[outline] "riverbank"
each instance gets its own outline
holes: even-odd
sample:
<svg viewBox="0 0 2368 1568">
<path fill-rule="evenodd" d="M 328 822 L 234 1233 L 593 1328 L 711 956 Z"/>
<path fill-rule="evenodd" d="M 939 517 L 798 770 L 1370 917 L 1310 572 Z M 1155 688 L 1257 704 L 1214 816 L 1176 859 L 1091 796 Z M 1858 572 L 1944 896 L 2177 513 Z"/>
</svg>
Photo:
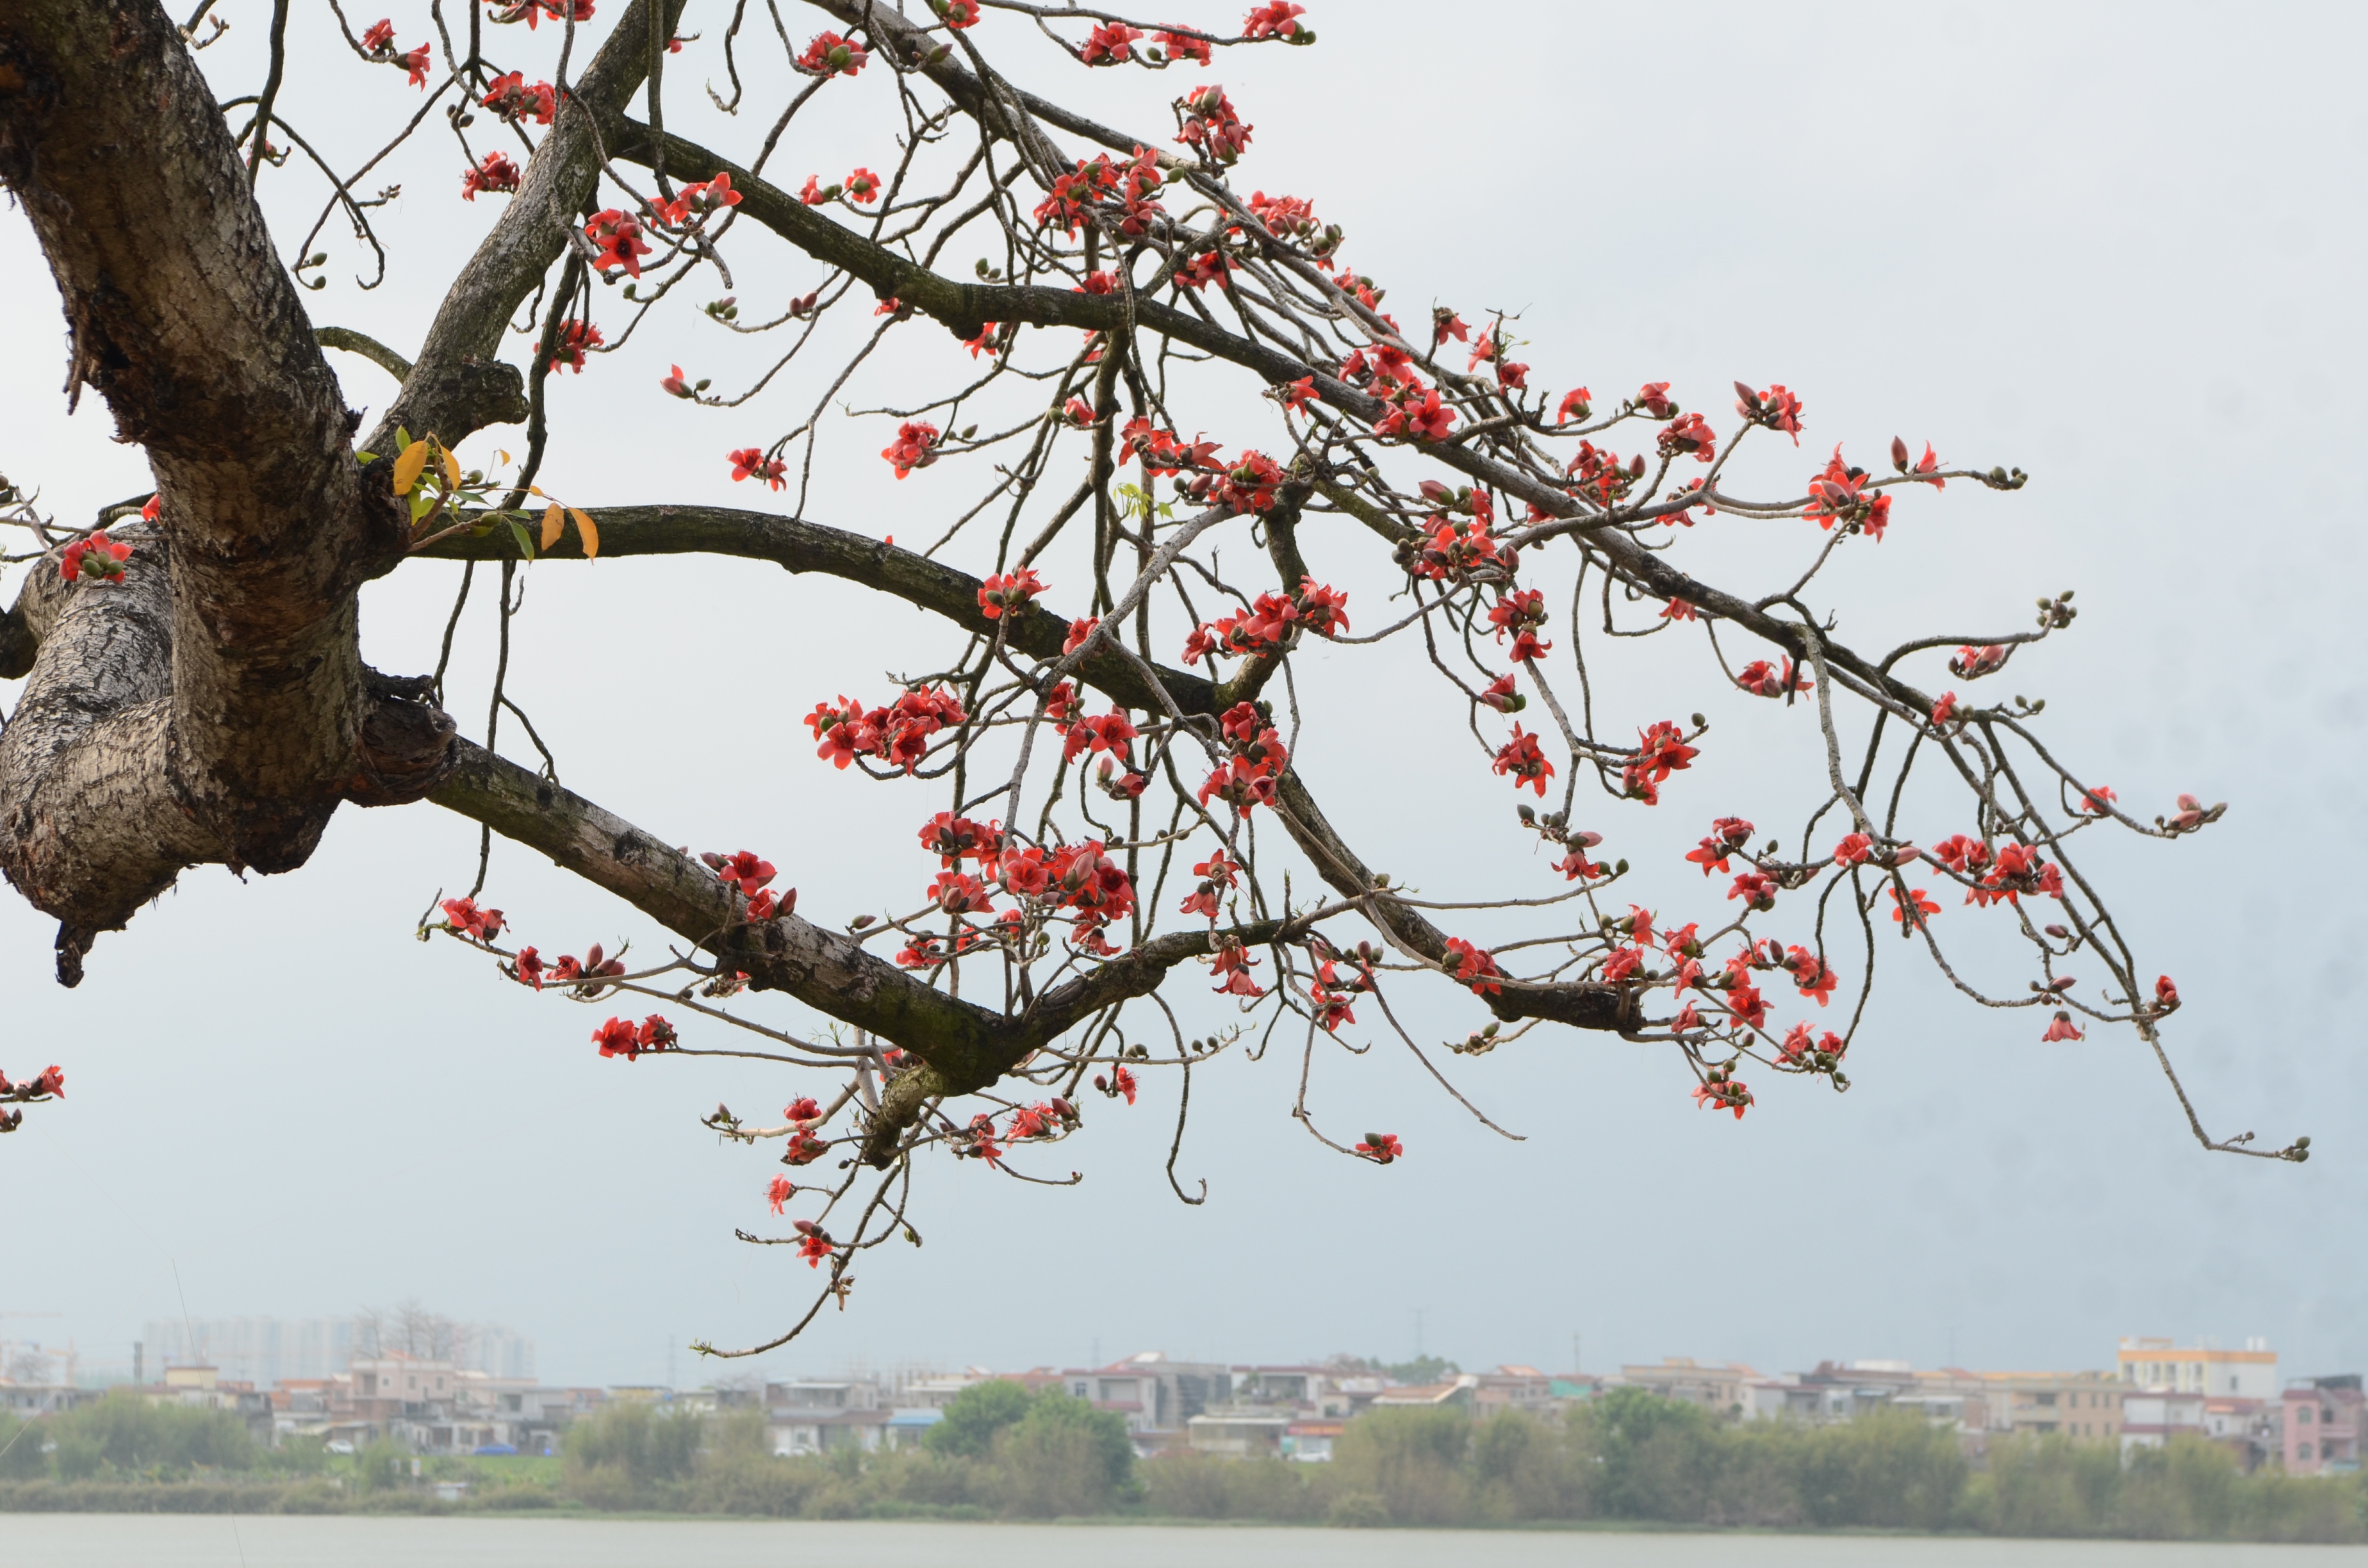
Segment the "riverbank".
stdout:
<svg viewBox="0 0 2368 1568">
<path fill-rule="evenodd" d="M 1441 1562 L 1499 1568 L 2368 1568 L 2368 1549 L 2107 1541 L 2008 1541 L 1959 1536 L 1913 1537 L 1799 1532 L 1557 1529 L 1353 1531 L 1335 1529 L 1089 1523 L 964 1526 L 952 1524 L 628 1519 L 612 1517 L 397 1518 L 51 1515 L 10 1517 L 0 1537 L 9 1568 L 798 1568 L 860 1562 L 867 1568 L 941 1568 L 950 1559 L 975 1568 L 1206 1568 L 1218 1528 L 1227 1568 L 1438 1568 Z"/>
</svg>

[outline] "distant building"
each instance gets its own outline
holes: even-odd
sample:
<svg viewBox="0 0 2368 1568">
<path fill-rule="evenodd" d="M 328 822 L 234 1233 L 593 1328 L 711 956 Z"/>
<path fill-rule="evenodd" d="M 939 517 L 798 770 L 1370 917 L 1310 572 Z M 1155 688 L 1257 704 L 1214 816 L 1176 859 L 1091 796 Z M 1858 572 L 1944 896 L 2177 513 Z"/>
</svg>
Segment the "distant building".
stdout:
<svg viewBox="0 0 2368 1568">
<path fill-rule="evenodd" d="M 819 1453 L 848 1447 L 870 1452 L 882 1447 L 894 1414 L 883 1404 L 885 1392 L 879 1383 L 868 1379 L 803 1380 L 767 1384 L 764 1401 L 772 1451 L 779 1455 Z M 941 1418 L 941 1413 L 930 1412 L 932 1417 Z"/>
<path fill-rule="evenodd" d="M 151 1322 L 143 1325 L 145 1353 L 165 1363 L 201 1362 L 217 1367 L 224 1376 L 264 1387 L 342 1374 L 355 1358 L 403 1347 L 397 1343 L 381 1344 L 382 1331 L 368 1316 L 289 1320 L 256 1316 Z M 454 1324 L 438 1320 L 444 1345 L 411 1346 L 450 1361 L 456 1369 L 479 1371 L 496 1378 L 531 1380 L 535 1375 L 534 1344 L 507 1327 L 490 1324 Z"/>
<path fill-rule="evenodd" d="M 2360 1375 L 2351 1374 L 2296 1381 L 2286 1387 L 2282 1393 L 2282 1460 L 2288 1473 L 2305 1475 L 2359 1470 L 2363 1433 L 2363 1405 L 2368 1405 Z"/>
<path fill-rule="evenodd" d="M 2113 1373 L 2094 1372 L 1985 1372 L 1978 1375 L 1987 1410 L 1987 1430 L 1997 1435 L 2059 1435 L 2078 1439 L 2121 1442 L 2124 1432 L 2126 1387 Z"/>
<path fill-rule="evenodd" d="M 1620 1381 L 1676 1401 L 1699 1404 L 1722 1415 L 1745 1411 L 1745 1385 L 1760 1380 L 1760 1374 L 1748 1366 L 1735 1363 L 1700 1363 L 1690 1358 L 1668 1357 L 1659 1364 L 1622 1366 Z"/>
<path fill-rule="evenodd" d="M 2119 1378 L 2123 1383 L 2136 1388 L 2274 1401 L 2281 1395 L 2276 1356 L 2263 1338 L 2248 1339 L 2241 1351 L 2203 1346 L 2179 1347 L 2169 1338 L 2123 1337 L 2119 1346 Z"/>
<path fill-rule="evenodd" d="M 1173 1362 L 1162 1353 L 1150 1350 L 1102 1368 L 1069 1369 L 1055 1380 L 1070 1395 L 1123 1417 L 1139 1450 L 1147 1453 L 1187 1445 L 1191 1418 L 1234 1403 L 1234 1369 L 1224 1364 Z"/>
</svg>

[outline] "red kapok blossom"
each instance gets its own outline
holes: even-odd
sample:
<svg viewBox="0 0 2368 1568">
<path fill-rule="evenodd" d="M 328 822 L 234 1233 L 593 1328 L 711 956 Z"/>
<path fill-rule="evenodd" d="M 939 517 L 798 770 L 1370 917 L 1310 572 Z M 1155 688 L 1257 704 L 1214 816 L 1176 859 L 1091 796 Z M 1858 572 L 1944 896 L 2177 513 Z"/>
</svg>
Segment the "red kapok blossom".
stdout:
<svg viewBox="0 0 2368 1568">
<path fill-rule="evenodd" d="M 120 582 L 125 574 L 123 563 L 132 555 L 133 546 L 111 540 L 104 530 L 96 531 L 67 545 L 62 552 L 59 570 L 63 579 L 72 583 L 86 576 L 94 583 L 103 585 Z"/>
<path fill-rule="evenodd" d="M 1270 0 L 1250 11 L 1245 22 L 1243 37 L 1248 39 L 1281 38 L 1296 42 L 1304 33 L 1312 40 L 1312 34 L 1294 19 L 1304 14 L 1304 7 L 1287 0 Z"/>
<path fill-rule="evenodd" d="M 735 885 L 744 895 L 752 896 L 775 879 L 777 869 L 771 862 L 763 859 L 752 852 L 745 849 L 727 857 L 717 857 L 712 864 L 722 881 Z"/>
<path fill-rule="evenodd" d="M 525 83 L 521 74 L 516 71 L 492 78 L 490 89 L 481 101 L 483 107 L 493 110 L 505 123 L 513 123 L 523 118 L 546 126 L 553 119 L 556 101 L 553 87 L 547 82 Z"/>
<path fill-rule="evenodd" d="M 880 454 L 894 468 L 896 479 L 901 480 L 915 469 L 928 466 L 935 460 L 933 449 L 940 437 L 938 428 L 927 423 L 916 421 L 902 423 L 895 440 Z"/>
<path fill-rule="evenodd" d="M 600 211 L 585 224 L 584 233 L 597 249 L 593 266 L 604 273 L 621 267 L 629 277 L 638 278 L 641 275 L 640 257 L 651 254 L 652 248 L 642 237 L 643 233 L 639 219 L 616 208 Z M 675 373 L 679 379 L 679 367 Z"/>
<path fill-rule="evenodd" d="M 2082 1040 L 2085 1037 L 2083 1032 L 2072 1020 L 2069 1012 L 2058 1010 L 2042 1038 L 2044 1043 Z"/>
<path fill-rule="evenodd" d="M 977 595 L 981 614 L 989 620 L 998 619 L 1008 612 L 1026 608 L 1047 586 L 1031 568 L 1023 567 L 1013 573 L 990 575 L 983 584 Z"/>
<path fill-rule="evenodd" d="M 602 346 L 604 339 L 600 330 L 589 322 L 575 317 L 561 321 L 553 338 L 552 354 L 548 369 L 555 372 L 564 367 L 579 375 L 585 369 L 586 350 Z"/>
<path fill-rule="evenodd" d="M 812 40 L 796 62 L 801 70 L 825 77 L 839 74 L 853 76 L 860 73 L 870 56 L 861 45 L 833 31 L 824 31 Z"/>
<path fill-rule="evenodd" d="M 784 487 L 785 463 L 780 460 L 767 458 L 762 449 L 753 448 L 735 450 L 727 454 L 727 460 L 733 466 L 732 480 L 735 483 L 754 477 L 778 492 Z"/>
<path fill-rule="evenodd" d="M 1402 1141 L 1394 1134 L 1369 1132 L 1355 1147 L 1355 1153 L 1377 1164 L 1386 1165 L 1404 1155 Z"/>
<path fill-rule="evenodd" d="M 1130 59 L 1133 42 L 1146 36 L 1142 30 L 1121 23 L 1110 23 L 1096 27 L 1079 51 L 1079 59 L 1088 66 L 1122 63 Z"/>
<path fill-rule="evenodd" d="M 776 1175 L 770 1181 L 767 1194 L 772 1214 L 779 1215 L 784 1213 L 784 1205 L 798 1189 L 787 1177 Z"/>
<path fill-rule="evenodd" d="M 519 188 L 520 170 L 506 154 L 497 150 L 486 153 L 480 165 L 464 171 L 463 199 L 472 201 L 478 192 L 510 193 Z"/>
<path fill-rule="evenodd" d="M 1536 736 L 1526 733 L 1516 723 L 1511 738 L 1497 752 L 1491 770 L 1500 776 L 1509 775 L 1514 778 L 1516 789 L 1528 785 L 1543 799 L 1546 790 L 1546 781 L 1554 772 L 1554 765 L 1543 754 Z"/>
<path fill-rule="evenodd" d="M 497 909 L 481 909 L 472 898 L 444 900 L 440 906 L 447 918 L 448 926 L 456 934 L 481 943 L 490 943 L 501 931 L 503 925 L 503 912 Z"/>
</svg>

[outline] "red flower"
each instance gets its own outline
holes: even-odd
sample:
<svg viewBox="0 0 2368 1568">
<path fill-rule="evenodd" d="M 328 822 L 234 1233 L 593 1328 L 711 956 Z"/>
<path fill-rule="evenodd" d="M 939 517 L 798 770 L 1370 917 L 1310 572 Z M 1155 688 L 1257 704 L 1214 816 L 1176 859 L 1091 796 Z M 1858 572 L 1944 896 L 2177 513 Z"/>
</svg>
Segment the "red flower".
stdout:
<svg viewBox="0 0 2368 1568">
<path fill-rule="evenodd" d="M 547 369 L 555 371 L 564 367 L 578 374 L 585 369 L 586 350 L 603 345 L 603 335 L 598 327 L 584 320 L 570 318 L 561 322 L 553 339 L 552 358 Z"/>
<path fill-rule="evenodd" d="M 394 29 L 390 18 L 382 18 L 364 31 L 361 40 L 362 49 L 374 55 L 392 47 L 394 36 Z"/>
<path fill-rule="evenodd" d="M 541 958 L 535 946 L 528 946 L 521 949 L 515 960 L 512 974 L 520 983 L 527 984 L 539 991 L 542 988 L 543 976 L 548 967 Z"/>
<path fill-rule="evenodd" d="M 1756 1102 L 1747 1086 L 1739 1081 L 1725 1077 L 1722 1073 L 1714 1072 L 1710 1079 L 1697 1085 L 1692 1094 L 1698 1108 L 1730 1109 L 1739 1121 L 1748 1107 Z"/>
<path fill-rule="evenodd" d="M 1270 0 L 1250 12 L 1245 22 L 1243 35 L 1247 39 L 1281 38 L 1296 41 L 1305 30 L 1294 18 L 1304 14 L 1304 7 L 1286 0 Z"/>
<path fill-rule="evenodd" d="M 1385 437 L 1401 435 L 1424 442 L 1442 440 L 1452 433 L 1457 415 L 1454 410 L 1444 403 L 1437 391 L 1416 384 L 1406 386 L 1389 399 L 1389 411 L 1374 426 L 1375 435 Z"/>
<path fill-rule="evenodd" d="M 936 460 L 933 451 L 940 434 L 934 426 L 922 422 L 906 422 L 901 425 L 895 441 L 880 454 L 894 468 L 896 479 L 901 481 L 913 470 L 928 466 Z"/>
<path fill-rule="evenodd" d="M 2117 800 L 2117 794 L 2108 786 L 2099 785 L 2089 788 L 2084 793 L 2080 807 L 2083 812 L 2089 814 L 2103 815 L 2110 813 L 2112 803 Z"/>
<path fill-rule="evenodd" d="M 771 1212 L 777 1215 L 783 1214 L 785 1202 L 798 1190 L 787 1177 L 776 1175 L 769 1183 L 768 1194 Z"/>
<path fill-rule="evenodd" d="M 761 449 L 753 448 L 730 451 L 726 459 L 733 466 L 733 481 L 736 483 L 753 477 L 778 492 L 784 487 L 785 464 L 780 460 L 768 460 Z"/>
<path fill-rule="evenodd" d="M 1797 448 L 1798 434 L 1802 427 L 1799 416 L 1802 407 L 1801 401 L 1780 383 L 1757 392 L 1738 381 L 1734 386 L 1738 395 L 1736 412 L 1752 423 L 1793 436 Z"/>
<path fill-rule="evenodd" d="M 680 228 L 719 210 L 726 210 L 740 204 L 743 197 L 731 188 L 729 171 L 719 172 L 711 181 L 684 186 L 671 200 L 662 200 L 658 205 L 659 210 L 668 223 Z"/>
<path fill-rule="evenodd" d="M 1000 619 L 1005 613 L 1027 607 L 1046 586 L 1031 568 L 1022 568 L 1013 574 L 990 575 L 978 591 L 977 597 L 982 614 L 989 620 Z"/>
<path fill-rule="evenodd" d="M 1833 859 L 1838 868 L 1861 864 L 1869 858 L 1873 842 L 1868 835 L 1853 832 L 1845 835 L 1833 851 Z"/>
<path fill-rule="evenodd" d="M 796 62 L 801 70 L 827 78 L 835 74 L 858 75 L 869 58 L 861 45 L 833 31 L 824 31 L 812 40 Z"/>
<path fill-rule="evenodd" d="M 1699 460 L 1707 463 L 1714 460 L 1716 452 L 1714 433 L 1700 414 L 1687 414 L 1666 427 L 1657 437 L 1658 451 L 1667 458 L 1690 453 Z"/>
<path fill-rule="evenodd" d="M 1218 942 L 1212 955 L 1212 972 L 1220 979 L 1220 983 L 1212 989 L 1220 994 L 1232 994 L 1256 998 L 1265 994 L 1247 971 L 1257 961 L 1238 940 L 1225 939 Z"/>
<path fill-rule="evenodd" d="M 1673 772 L 1687 769 L 1700 749 L 1684 744 L 1675 722 L 1663 721 L 1640 733 L 1640 743 L 1635 761 L 1623 768 L 1623 785 L 1627 793 L 1650 804 L 1657 803 L 1657 786 Z"/>
<path fill-rule="evenodd" d="M 1284 474 L 1278 465 L 1257 450 L 1245 450 L 1226 473 L 1217 488 L 1217 498 L 1237 514 L 1263 513 L 1274 506 L 1276 487 L 1283 482 Z"/>
<path fill-rule="evenodd" d="M 1946 481 L 1938 476 L 1940 462 L 1930 444 L 1927 442 L 1922 459 L 1910 468 L 1906 443 L 1896 436 L 1890 449 L 1896 470 L 1904 474 L 1909 474 L 1933 485 L 1937 489 L 1945 489 Z"/>
<path fill-rule="evenodd" d="M 1736 678 L 1737 686 L 1745 691 L 1767 698 L 1782 698 L 1791 692 L 1810 690 L 1813 683 L 1806 674 L 1797 674 L 1793 662 L 1788 656 L 1776 665 L 1763 660 L 1754 661 L 1745 666 Z"/>
<path fill-rule="evenodd" d="M 620 267 L 632 278 L 641 277 L 640 257 L 651 253 L 652 247 L 643 240 L 640 222 L 636 218 L 617 209 L 605 209 L 586 224 L 584 233 L 596 247 L 595 267 L 605 273 Z M 680 372 L 677 366 L 675 375 L 678 382 Z"/>
<path fill-rule="evenodd" d="M 1577 387 L 1566 393 L 1557 409 L 1556 419 L 1557 424 L 1586 420 L 1591 413 L 1591 394 L 1586 387 Z"/>
<path fill-rule="evenodd" d="M 1953 835 L 1933 846 L 1932 855 L 1951 870 L 1961 875 L 1971 875 L 1988 864 L 1990 858 L 1990 848 L 1982 841 L 1962 834 Z"/>
<path fill-rule="evenodd" d="M 798 891 L 791 889 L 778 897 L 769 889 L 760 892 L 749 900 L 745 915 L 750 922 L 760 922 L 780 916 L 784 918 L 794 912 Z"/>
<path fill-rule="evenodd" d="M 1121 23 L 1111 23 L 1096 27 L 1079 51 L 1079 58 L 1088 66 L 1121 63 L 1131 58 L 1132 44 L 1145 36 L 1143 31 Z"/>
<path fill-rule="evenodd" d="M 1968 679 L 1979 678 L 2000 669 L 2011 654 L 2011 644 L 1995 644 L 1979 647 L 1968 645 L 1960 647 L 1949 665 L 1951 673 Z"/>
<path fill-rule="evenodd" d="M 628 1061 L 637 1060 L 641 1048 L 638 1032 L 631 1020 L 613 1017 L 593 1032 L 592 1040 L 599 1048 L 601 1057 L 623 1055 Z"/>
<path fill-rule="evenodd" d="M 1546 781 L 1554 772 L 1554 765 L 1542 753 L 1536 736 L 1527 733 L 1516 723 L 1511 738 L 1496 755 L 1491 770 L 1499 776 L 1509 775 L 1514 778 L 1517 790 L 1526 784 L 1543 799 L 1546 790 Z"/>
<path fill-rule="evenodd" d="M 1838 984 L 1838 976 L 1816 954 L 1802 947 L 1794 946 L 1787 949 L 1786 966 L 1791 970 L 1802 995 L 1815 998 L 1820 1007 L 1826 1006 Z"/>
<path fill-rule="evenodd" d="M 62 552 L 59 570 L 62 579 L 73 583 L 86 575 L 96 584 L 106 585 L 120 582 L 125 574 L 123 564 L 134 551 L 131 544 L 112 540 L 104 530 L 97 530 L 67 545 Z"/>
<path fill-rule="evenodd" d="M 1943 694 L 1935 704 L 1930 716 L 1930 721 L 1934 728 L 1941 729 L 1949 724 L 1955 716 L 1957 701 L 1956 693 L 1949 692 Z"/>
<path fill-rule="evenodd" d="M 860 167 L 850 173 L 841 184 L 848 199 L 860 203 L 868 203 L 877 199 L 882 187 L 881 178 L 867 168 Z"/>
<path fill-rule="evenodd" d="M 1730 901 L 1738 898 L 1745 900 L 1748 909 L 1758 911 L 1771 910 L 1774 906 L 1777 886 L 1771 879 L 1755 870 L 1742 873 L 1737 877 L 1727 896 Z"/>
<path fill-rule="evenodd" d="M 1212 44 L 1203 38 L 1172 29 L 1165 29 L 1157 34 L 1156 43 L 1169 59 L 1190 60 L 1205 65 L 1212 62 Z"/>
<path fill-rule="evenodd" d="M 951 28 L 959 30 L 975 26 L 982 17 L 979 0 L 932 0 L 932 8 L 937 10 Z"/>
<path fill-rule="evenodd" d="M 983 866 L 993 865 L 1001 850 L 1002 837 L 999 823 L 982 824 L 964 817 L 956 817 L 950 812 L 939 812 L 921 826 L 918 838 L 925 851 L 939 856 L 942 867 L 951 868 L 967 857 Z"/>
<path fill-rule="evenodd" d="M 1240 120 L 1220 85 L 1198 85 L 1175 104 L 1183 113 L 1182 127 L 1176 140 L 1191 147 L 1220 165 L 1232 165 L 1247 148 L 1253 127 Z"/>
<path fill-rule="evenodd" d="M 773 864 L 745 849 L 728 857 L 717 857 L 712 863 L 723 881 L 735 885 L 744 895 L 752 897 L 773 880 L 777 873 Z"/>
<path fill-rule="evenodd" d="M 1445 941 L 1446 956 L 1443 965 L 1453 978 L 1465 984 L 1476 994 L 1501 994 L 1502 987 L 1497 982 L 1501 974 L 1490 953 L 1461 938 L 1451 937 Z"/>
<path fill-rule="evenodd" d="M 791 1136 L 781 1162 L 793 1167 L 809 1165 L 827 1152 L 829 1145 L 813 1135 L 811 1131 L 802 1128 Z"/>
<path fill-rule="evenodd" d="M 1469 327 L 1455 312 L 1446 306 L 1434 307 L 1434 347 L 1441 346 L 1452 335 L 1459 341 L 1469 341 Z"/>
<path fill-rule="evenodd" d="M 807 1123 L 819 1119 L 821 1114 L 819 1105 L 812 1096 L 801 1096 L 784 1108 L 783 1116 L 786 1122 Z"/>
<path fill-rule="evenodd" d="M 1909 906 L 1904 907 L 1900 904 L 1898 888 L 1895 883 L 1888 891 L 1896 904 L 1890 917 L 1896 923 L 1906 918 L 1912 928 L 1921 928 L 1930 915 L 1941 912 L 1941 906 L 1927 898 L 1927 889 L 1911 889 L 1908 896 Z M 1908 907 L 1912 907 L 1914 914 L 1908 913 Z"/>
<path fill-rule="evenodd" d="M 397 62 L 406 69 L 408 84 L 424 88 L 431 61 L 431 45 L 424 43 L 398 59 Z"/>
<path fill-rule="evenodd" d="M 551 125 L 555 112 L 555 93 L 547 81 L 526 85 L 521 73 L 513 72 L 492 78 L 491 88 L 481 101 L 483 107 L 491 109 L 507 124 L 527 118 L 541 125 Z"/>
<path fill-rule="evenodd" d="M 1096 1087 L 1112 1097 L 1122 1095 L 1130 1105 L 1135 1103 L 1137 1082 L 1130 1071 L 1121 1065 L 1115 1067 L 1113 1073 L 1108 1079 L 1098 1074 L 1093 1081 Z"/>
<path fill-rule="evenodd" d="M 1386 1165 L 1404 1155 L 1404 1150 L 1400 1139 L 1393 1134 L 1369 1132 L 1355 1147 L 1355 1153 L 1378 1164 Z"/>
<path fill-rule="evenodd" d="M 2077 1041 L 2084 1039 L 2084 1033 L 2072 1020 L 2068 1012 L 2058 1010 L 2043 1036 L 2043 1042 Z"/>
<path fill-rule="evenodd" d="M 820 1262 L 831 1256 L 833 1244 L 826 1231 L 811 1221 L 799 1219 L 793 1226 L 802 1237 L 798 1256 L 809 1262 L 810 1267 L 818 1267 Z"/>
<path fill-rule="evenodd" d="M 1653 418 L 1665 419 L 1673 417 L 1678 412 L 1677 404 L 1667 397 L 1668 382 L 1645 383 L 1631 403 Z"/>
<path fill-rule="evenodd" d="M 698 394 L 697 391 L 686 382 L 681 368 L 677 365 L 670 367 L 670 375 L 661 380 L 661 388 L 671 395 L 685 399 L 695 399 Z"/>
<path fill-rule="evenodd" d="M 519 187 L 520 170 L 500 151 L 487 153 L 481 165 L 464 171 L 463 199 L 472 201 L 479 191 L 500 193 L 515 192 Z"/>
<path fill-rule="evenodd" d="M 472 897 L 442 901 L 441 907 L 447 918 L 448 928 L 456 934 L 481 943 L 489 943 L 502 931 L 503 913 L 497 909 L 481 909 Z"/>
<path fill-rule="evenodd" d="M 1725 1006 L 1732 1015 L 1745 1024 L 1754 1028 L 1764 1028 L 1766 1018 L 1766 1005 L 1763 995 L 1749 982 L 1737 978 L 1730 986 L 1726 994 Z"/>
<path fill-rule="evenodd" d="M 2156 999 L 2157 1007 L 2166 1011 L 2176 1008 L 2180 1004 L 2180 997 L 2176 986 L 2168 975 L 2158 976 L 2156 985 Z"/>
</svg>

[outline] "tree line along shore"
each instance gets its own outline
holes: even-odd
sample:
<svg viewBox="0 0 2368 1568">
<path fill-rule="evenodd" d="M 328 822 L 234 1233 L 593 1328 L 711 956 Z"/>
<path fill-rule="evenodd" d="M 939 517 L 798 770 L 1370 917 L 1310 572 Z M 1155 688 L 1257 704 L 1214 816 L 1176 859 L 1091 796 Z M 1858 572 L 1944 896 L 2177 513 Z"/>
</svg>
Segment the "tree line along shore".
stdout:
<svg viewBox="0 0 2368 1568">
<path fill-rule="evenodd" d="M 645 1404 L 613 1404 L 572 1429 L 558 1457 L 416 1458 L 387 1443 L 345 1457 L 307 1442 L 265 1449 L 233 1415 L 112 1398 L 23 1426 L 0 1415 L 0 1511 L 334 1513 L 642 1512 L 777 1517 L 985 1520 L 1097 1517 L 1372 1527 L 1486 1527 L 1585 1523 L 2331 1543 L 2368 1541 L 2368 1485 L 2359 1474 L 2290 1476 L 2270 1467 L 2246 1474 L 2222 1447 L 2187 1437 L 2123 1457 L 2112 1444 L 2051 1436 L 2002 1438 L 1975 1465 L 1950 1433 L 1904 1411 L 1836 1426 L 1721 1422 L 1697 1406 L 1617 1389 L 1555 1423 L 1514 1411 L 1475 1419 L 1457 1410 L 1379 1411 L 1349 1426 L 1327 1464 L 1177 1454 L 1139 1461 L 1120 1418 L 1064 1394 L 996 1381 L 966 1390 L 916 1449 L 781 1457 L 769 1452 L 759 1412 L 679 1415 Z"/>
</svg>

